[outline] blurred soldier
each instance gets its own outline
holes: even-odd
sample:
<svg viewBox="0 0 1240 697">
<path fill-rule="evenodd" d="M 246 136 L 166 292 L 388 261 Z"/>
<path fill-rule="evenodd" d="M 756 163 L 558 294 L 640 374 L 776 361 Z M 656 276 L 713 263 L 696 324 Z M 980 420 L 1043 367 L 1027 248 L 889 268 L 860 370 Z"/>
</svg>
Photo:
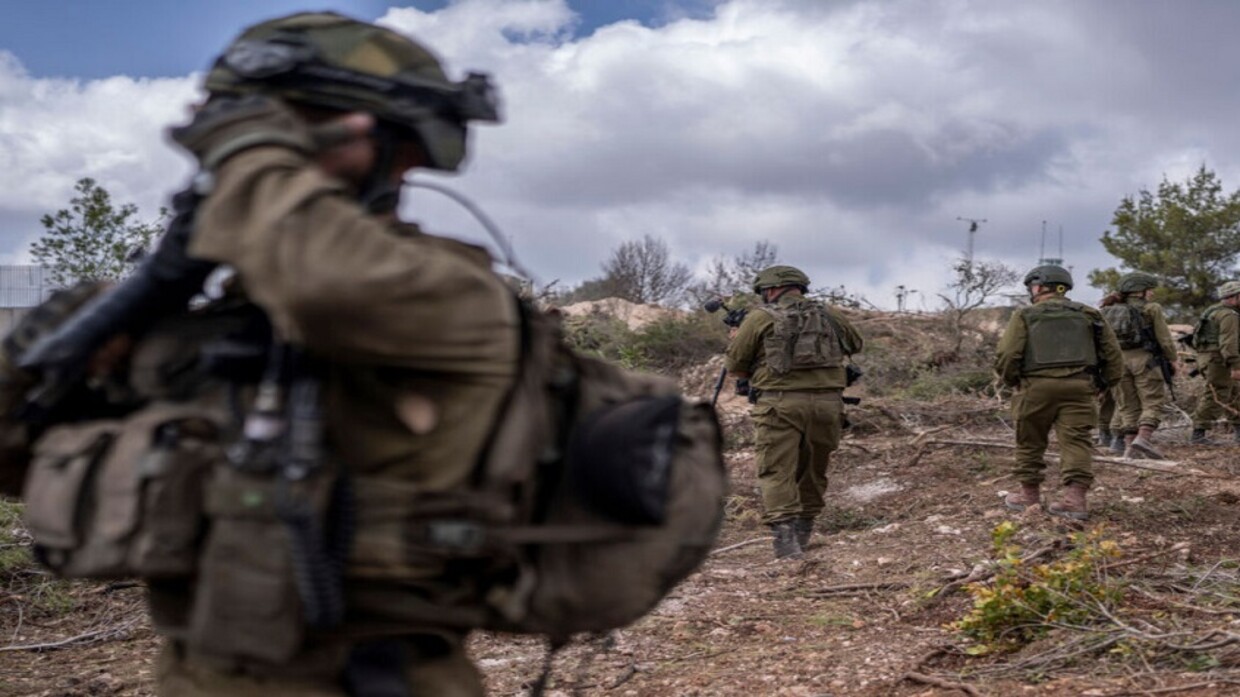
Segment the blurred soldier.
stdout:
<svg viewBox="0 0 1240 697">
<path fill-rule="evenodd" d="M 516 377 L 520 331 L 517 305 L 483 249 L 428 235 L 395 217 L 403 176 L 412 167 L 455 172 L 465 156 L 468 122 L 497 120 L 496 104 L 482 75 L 453 83 L 427 49 L 396 32 L 329 13 L 293 15 L 247 28 L 205 77 L 209 100 L 188 126 L 174 130 L 174 139 L 201 162 L 202 199 L 189 249 L 192 256 L 232 267 L 237 287 L 266 313 L 279 336 L 331 360 L 323 419 L 333 456 L 368 484 L 358 484 L 357 510 L 368 510 L 367 497 L 393 487 L 436 492 L 460 487 L 470 476 Z M 157 680 L 162 695 L 389 694 L 482 695 L 481 679 L 463 651 L 464 633 L 455 629 L 394 627 L 367 613 L 417 590 L 406 579 L 376 577 L 365 581 L 347 580 L 350 614 L 338 631 L 316 638 L 286 661 L 272 662 L 187 643 L 169 630 Z M 152 608 L 161 632 L 186 614 L 184 595 L 153 586 Z M 253 612 L 253 598 L 238 598 L 235 613 Z M 262 640 L 276 644 L 288 639 L 274 634 Z M 427 577 L 442 573 L 428 561 Z"/>
<path fill-rule="evenodd" d="M 1152 443 L 1152 435 L 1160 423 L 1163 409 L 1168 399 L 1163 369 L 1165 365 L 1168 376 L 1173 376 L 1177 353 L 1160 305 L 1149 301 L 1159 281 L 1151 275 L 1139 271 L 1122 276 L 1118 286 L 1118 301 L 1103 308 L 1102 313 L 1116 336 L 1124 356 L 1123 377 L 1113 389 L 1118 405 L 1126 457 L 1163 458 Z"/>
<path fill-rule="evenodd" d="M 1240 393 L 1234 380 L 1240 379 L 1240 282 L 1228 281 L 1220 286 L 1217 291 L 1220 302 L 1208 308 L 1201 317 L 1194 332 L 1193 345 L 1198 354 L 1197 363 L 1205 382 L 1203 394 L 1193 415 L 1193 429 L 1190 442 L 1199 445 L 1214 445 L 1214 441 L 1208 438 L 1207 432 L 1220 416 L 1224 417 L 1233 430 L 1235 442 L 1240 442 Z"/>
<path fill-rule="evenodd" d="M 1082 521 L 1088 519 L 1086 493 L 1092 481 L 1090 432 L 1097 419 L 1095 399 L 1101 391 L 1121 378 L 1123 356 L 1114 334 L 1098 309 L 1066 299 L 1065 294 L 1074 286 L 1070 273 L 1060 266 L 1046 265 L 1032 269 L 1024 278 L 1033 304 L 1015 311 L 999 344 L 995 369 L 1005 385 L 1016 389 L 1012 405 L 1016 428 L 1016 452 L 1015 475 L 1022 488 L 1006 497 L 1006 506 L 1018 511 L 1041 503 L 1040 492 L 1045 466 L 1043 459 L 1051 428 L 1055 429 L 1060 447 L 1062 488 L 1060 501 L 1048 507 L 1050 514 Z"/>
<path fill-rule="evenodd" d="M 765 303 L 749 312 L 727 350 L 726 369 L 738 378 L 749 378 L 755 436 L 757 472 L 764 505 L 763 521 L 773 529 L 775 558 L 799 558 L 809 543 L 816 517 L 823 511 L 830 453 L 839 447 L 843 412 L 842 393 L 847 383 L 845 358 L 862 350 L 862 338 L 845 317 L 835 309 L 805 297 L 810 279 L 792 266 L 772 266 L 758 273 L 752 287 Z"/>
</svg>

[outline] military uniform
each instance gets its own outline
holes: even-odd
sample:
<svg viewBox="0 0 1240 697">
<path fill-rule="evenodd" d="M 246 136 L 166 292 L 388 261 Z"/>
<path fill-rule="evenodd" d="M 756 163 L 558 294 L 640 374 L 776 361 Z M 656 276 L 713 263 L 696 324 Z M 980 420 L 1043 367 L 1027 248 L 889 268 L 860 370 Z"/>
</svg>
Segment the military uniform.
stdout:
<svg viewBox="0 0 1240 697">
<path fill-rule="evenodd" d="M 1044 455 L 1052 427 L 1056 431 L 1061 454 L 1061 480 L 1064 486 L 1087 490 L 1093 480 L 1090 432 L 1097 420 L 1096 399 L 1099 378 L 1112 384 L 1121 378 L 1123 357 L 1115 336 L 1097 309 L 1067 299 L 1060 293 L 1047 293 L 1038 297 L 1032 306 L 1020 308 L 1013 315 L 998 346 L 995 369 L 1004 384 L 1017 390 L 1011 402 L 1016 428 L 1015 476 L 1033 499 L 1015 506 L 1016 499 L 1009 498 L 1009 504 L 1019 508 L 1037 503 L 1037 488 L 1044 479 Z M 1058 269 L 1067 280 L 1066 288 L 1072 287 L 1066 270 Z"/>
<path fill-rule="evenodd" d="M 749 374 L 751 387 L 758 395 L 751 412 L 755 429 L 756 462 L 764 509 L 763 522 L 773 526 L 794 522 L 800 525 L 801 538 L 807 542 L 812 522 L 823 511 L 830 454 L 839 447 L 843 412 L 842 393 L 847 381 L 845 364 L 782 371 L 772 368 L 771 357 L 784 351 L 777 336 L 777 320 L 783 313 L 819 309 L 829 313 L 831 330 L 844 356 L 861 351 L 863 339 L 842 314 L 815 301 L 796 295 L 784 294 L 771 306 L 762 306 L 750 311 L 740 326 L 727 351 L 726 367 L 729 372 Z"/>
<path fill-rule="evenodd" d="M 486 250 L 430 235 L 362 209 L 357 192 L 316 165 L 310 126 L 279 104 L 259 104 L 256 117 L 243 106 L 209 124 L 176 133 L 178 141 L 198 157 L 211 175 L 189 249 L 194 257 L 226 265 L 235 271 L 235 288 L 265 312 L 280 338 L 324 360 L 324 421 L 329 454 L 349 472 L 359 509 L 366 512 L 371 491 L 438 492 L 462 486 L 478 462 L 517 372 L 521 324 L 514 295 L 492 269 Z M 364 523 L 356 532 L 344 589 L 348 614 L 337 633 L 311 637 L 297 655 L 282 663 L 208 653 L 169 637 L 157 672 L 161 695 L 339 695 L 368 693 L 386 681 L 395 694 L 482 695 L 481 679 L 463 651 L 464 632 L 448 627 L 395 627 L 383 621 L 383 606 L 419 595 L 418 577 L 440 584 L 456 583 L 442 565 L 394 558 L 390 551 L 376 548 Z M 274 31 L 304 31 L 353 71 L 387 76 L 402 61 L 423 79 L 450 85 L 428 53 L 397 34 L 326 13 L 275 20 L 244 35 L 260 42 Z M 463 152 L 464 118 L 444 134 L 420 133 L 432 167 L 455 169 Z M 357 82 L 320 94 L 297 92 L 293 99 L 376 112 Z M 185 614 L 185 589 L 152 584 L 151 599 L 156 628 Z M 235 77 L 224 61 L 208 78 L 208 90 L 230 95 Z M 235 92 L 264 92 L 242 79 Z M 455 139 L 446 153 L 429 139 Z"/>
<path fill-rule="evenodd" d="M 1203 313 L 1202 320 L 1194 336 L 1194 345 L 1198 354 L 1197 363 L 1205 382 L 1203 393 L 1193 416 L 1194 439 L 1203 438 L 1205 434 L 1221 416 L 1233 430 L 1240 428 L 1240 391 L 1231 375 L 1232 370 L 1240 369 L 1240 309 L 1221 303 L 1212 306 Z"/>
<path fill-rule="evenodd" d="M 1118 386 L 1118 407 L 1122 420 L 1122 430 L 1126 433 L 1135 432 L 1140 425 L 1148 425 L 1156 428 L 1161 422 L 1162 410 L 1168 401 L 1167 389 L 1161 371 L 1155 363 L 1153 354 L 1145 348 L 1123 349 L 1124 361 L 1124 373 Z M 1130 299 L 1128 303 L 1136 306 L 1152 330 L 1162 359 L 1173 365 L 1177 359 L 1177 352 L 1162 310 L 1158 304 L 1137 299 Z"/>
</svg>

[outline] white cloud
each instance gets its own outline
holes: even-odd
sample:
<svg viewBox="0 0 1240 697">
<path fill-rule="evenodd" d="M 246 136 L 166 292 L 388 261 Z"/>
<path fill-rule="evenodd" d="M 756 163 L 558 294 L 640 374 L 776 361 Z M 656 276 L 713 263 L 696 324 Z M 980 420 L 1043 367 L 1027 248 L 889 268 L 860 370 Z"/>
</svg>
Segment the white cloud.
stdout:
<svg viewBox="0 0 1240 697">
<path fill-rule="evenodd" d="M 1122 15 L 1067 0 L 1020 4 L 959 0 L 903 0 L 824 3 L 814 0 L 733 0 L 719 3 L 712 19 L 675 19 L 655 29 L 624 21 L 577 38 L 578 18 L 564 0 L 460 0 L 439 11 L 394 8 L 380 21 L 425 41 L 443 56 L 452 75 L 479 68 L 492 73 L 506 101 L 507 123 L 477 128 L 473 162 L 454 184 L 481 204 L 511 237 L 524 261 L 545 279 L 575 282 L 593 275 L 612 247 L 648 233 L 662 236 L 685 262 L 699 266 L 712 255 L 741 253 L 761 238 L 777 243 L 784 261 L 802 266 L 822 285 L 844 284 L 890 306 L 898 282 L 933 296 L 967 238 L 957 216 L 988 218 L 977 238 L 977 252 L 1022 268 L 1036 262 L 1041 221 L 1065 230 L 1065 255 L 1079 273 L 1110 262 L 1097 242 L 1121 196 L 1155 186 L 1163 175 L 1181 179 L 1202 163 L 1217 170 L 1227 185 L 1240 187 L 1240 137 L 1232 126 L 1231 74 L 1240 52 L 1225 30 L 1240 20 L 1240 9 L 1203 2 L 1172 13 L 1153 3 L 1127 5 Z M 192 80 L 145 81 L 122 78 L 85 83 L 31 79 L 12 57 L 0 58 L 0 223 L 63 204 L 76 177 L 91 175 L 148 209 L 185 174 L 185 164 L 162 143 L 159 132 L 193 96 Z M 415 192 L 408 205 L 430 228 L 480 237 L 476 223 L 434 194 Z"/>
<path fill-rule="evenodd" d="M 195 96 L 194 78 L 152 80 L 117 77 L 85 82 L 61 79 L 35 79 L 27 74 L 15 56 L 0 50 L 0 259 L 6 262 L 27 262 L 27 244 L 40 235 L 39 216 L 66 206 L 78 178 L 94 177 L 119 201 L 137 203 L 145 218 L 155 218 L 168 193 L 189 173 L 189 162 L 164 143 L 161 133 L 166 126 L 184 118 L 185 108 Z"/>
</svg>

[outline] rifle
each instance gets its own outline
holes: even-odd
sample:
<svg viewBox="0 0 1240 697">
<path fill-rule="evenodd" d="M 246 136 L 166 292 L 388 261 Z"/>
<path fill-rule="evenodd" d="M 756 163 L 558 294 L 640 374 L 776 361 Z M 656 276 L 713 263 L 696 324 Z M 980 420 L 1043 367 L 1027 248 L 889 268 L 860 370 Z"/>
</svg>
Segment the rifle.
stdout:
<svg viewBox="0 0 1240 697">
<path fill-rule="evenodd" d="M 727 308 L 728 299 L 717 297 L 706 301 L 703 305 L 703 309 L 712 314 L 726 307 L 727 311 L 722 319 L 723 323 L 730 328 L 738 328 L 746 317 L 748 310 L 744 308 Z M 716 405 L 726 378 L 727 370 L 722 368 L 715 386 L 712 402 L 712 407 Z M 742 396 L 750 396 L 749 379 L 739 378 L 736 382 L 736 394 Z"/>
<path fill-rule="evenodd" d="M 1174 388 L 1173 378 L 1174 374 L 1172 365 L 1163 352 L 1162 348 L 1154 334 L 1152 325 L 1147 327 L 1143 322 L 1141 328 L 1142 348 L 1150 353 L 1155 365 L 1159 368 L 1164 382 L 1168 387 L 1173 402 L 1177 398 Z"/>
</svg>

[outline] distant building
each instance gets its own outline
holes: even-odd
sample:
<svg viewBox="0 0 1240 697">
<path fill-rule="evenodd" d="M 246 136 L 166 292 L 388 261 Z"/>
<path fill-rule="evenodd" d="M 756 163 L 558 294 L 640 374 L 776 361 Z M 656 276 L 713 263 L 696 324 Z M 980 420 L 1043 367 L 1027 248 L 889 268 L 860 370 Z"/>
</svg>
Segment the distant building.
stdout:
<svg viewBox="0 0 1240 697">
<path fill-rule="evenodd" d="M 0 336 L 7 334 L 15 322 L 31 308 L 46 300 L 57 287 L 52 282 L 50 273 L 45 267 L 34 265 L 0 265 Z"/>
</svg>

